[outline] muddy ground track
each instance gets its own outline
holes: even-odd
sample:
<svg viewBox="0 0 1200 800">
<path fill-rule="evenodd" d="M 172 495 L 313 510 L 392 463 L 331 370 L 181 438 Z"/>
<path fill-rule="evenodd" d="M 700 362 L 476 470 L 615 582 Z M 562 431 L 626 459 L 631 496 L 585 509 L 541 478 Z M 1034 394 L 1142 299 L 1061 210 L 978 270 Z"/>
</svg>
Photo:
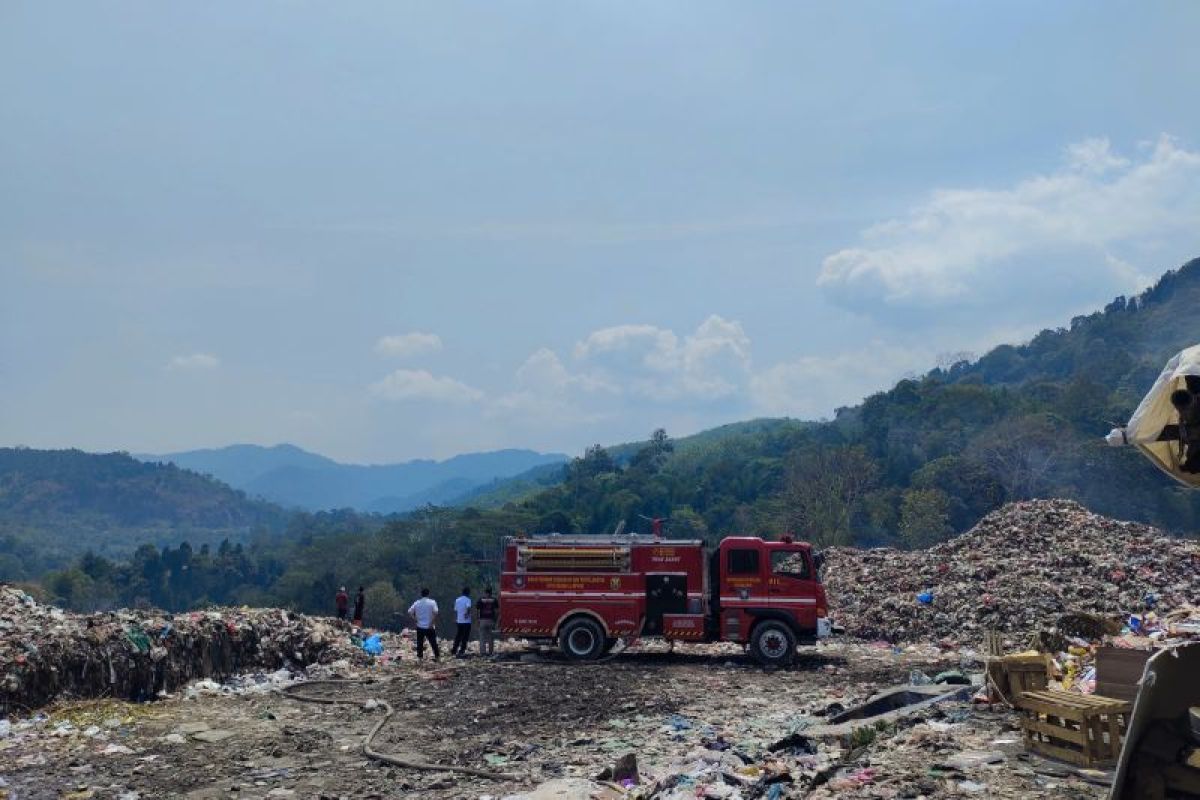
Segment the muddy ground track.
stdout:
<svg viewBox="0 0 1200 800">
<path fill-rule="evenodd" d="M 408 666 L 396 676 L 337 685 L 314 685 L 303 690 L 304 695 L 361 701 L 386 700 L 397 713 L 374 740 L 376 750 L 410 759 L 504 771 L 516 779 L 505 784 L 471 781 L 475 797 L 481 790 L 504 793 L 529 785 L 531 772 L 544 777 L 568 773 L 572 765 L 593 764 L 605 739 L 620 735 L 608 727 L 613 718 L 641 716 L 664 721 L 671 713 L 697 714 L 712 706 L 728 708 L 744 696 L 772 697 L 775 688 L 883 685 L 903 680 L 905 669 L 885 663 L 852 663 L 837 655 L 802 651 L 792 668 L 767 673 L 743 655 L 702 655 L 681 648 L 679 652 L 630 652 L 603 664 L 572 664 L 552 654 L 521 662 L 519 653 L 495 663 L 477 659 Z M 452 774 L 398 769 L 366 760 L 361 751 L 362 742 L 381 714 L 349 706 L 325 706 L 273 693 L 255 696 L 216 698 L 170 709 L 161 723 L 150 725 L 143 734 L 164 736 L 185 717 L 237 732 L 233 738 L 204 746 L 163 747 L 102 759 L 79 758 L 52 770 L 67 780 L 46 782 L 44 794 L 25 780 L 23 798 L 58 797 L 75 773 L 81 782 L 135 785 L 143 797 L 261 797 L 256 781 L 272 785 L 283 779 L 299 788 L 299 796 L 390 796 L 453 797 L 466 786 Z M 147 764 L 138 757 L 146 752 L 160 752 L 159 760 Z M 490 765 L 488 755 L 505 757 L 504 766 Z"/>
</svg>

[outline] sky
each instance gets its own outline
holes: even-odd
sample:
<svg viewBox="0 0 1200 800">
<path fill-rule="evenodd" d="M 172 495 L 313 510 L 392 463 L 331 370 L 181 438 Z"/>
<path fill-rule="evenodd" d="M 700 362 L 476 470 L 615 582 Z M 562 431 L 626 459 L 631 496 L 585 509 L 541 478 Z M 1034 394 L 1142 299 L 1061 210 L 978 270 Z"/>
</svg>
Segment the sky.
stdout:
<svg viewBox="0 0 1200 800">
<path fill-rule="evenodd" d="M 379 463 L 513 446 L 578 454 L 587 444 L 638 440 L 660 426 L 675 436 L 758 415 L 820 418 L 956 354 L 1018 341 L 1143 287 L 1200 252 L 1200 60 L 1194 56 L 1200 4 L 1189 2 L 831 3 L 649 2 L 70 3 L 11 0 L 0 7 L 0 444 L 159 453 L 242 442 L 290 442 L 347 462 Z"/>
</svg>

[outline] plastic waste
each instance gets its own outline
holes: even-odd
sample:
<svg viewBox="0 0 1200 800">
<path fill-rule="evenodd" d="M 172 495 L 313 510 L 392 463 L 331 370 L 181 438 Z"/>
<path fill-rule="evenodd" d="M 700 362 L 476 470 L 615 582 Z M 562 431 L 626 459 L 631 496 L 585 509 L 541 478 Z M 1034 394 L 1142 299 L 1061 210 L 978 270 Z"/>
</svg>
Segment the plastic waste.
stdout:
<svg viewBox="0 0 1200 800">
<path fill-rule="evenodd" d="M 668 724 L 673 731 L 681 731 L 690 729 L 692 725 L 691 721 L 685 717 L 677 714 L 672 714 L 668 719 Z"/>
<path fill-rule="evenodd" d="M 958 670 L 947 670 L 941 672 L 934 676 L 933 681 L 934 684 L 964 685 L 970 685 L 970 678 L 962 672 Z"/>
<path fill-rule="evenodd" d="M 362 648 L 364 651 L 372 655 L 379 655 L 383 653 L 383 645 L 379 634 L 373 634 L 363 641 Z"/>
<path fill-rule="evenodd" d="M 144 631 L 136 627 L 130 627 L 126 632 L 126 636 L 130 642 L 136 649 L 139 653 L 145 653 L 149 651 L 151 646 L 150 640 Z"/>
<path fill-rule="evenodd" d="M 934 599 L 934 595 L 931 591 L 927 590 L 916 595 L 916 598 L 919 603 L 924 605 L 928 605 L 932 603 Z"/>
</svg>

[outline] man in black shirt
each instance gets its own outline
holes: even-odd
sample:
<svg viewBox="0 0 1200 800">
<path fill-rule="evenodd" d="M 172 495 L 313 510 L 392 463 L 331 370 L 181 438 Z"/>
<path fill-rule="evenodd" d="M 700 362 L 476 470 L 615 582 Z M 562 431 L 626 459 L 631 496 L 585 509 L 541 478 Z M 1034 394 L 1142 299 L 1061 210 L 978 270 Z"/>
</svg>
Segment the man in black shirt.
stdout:
<svg viewBox="0 0 1200 800">
<path fill-rule="evenodd" d="M 357 627 L 362 627 L 365 602 L 364 588 L 360 586 L 357 593 L 354 607 L 353 624 Z"/>
<path fill-rule="evenodd" d="M 484 596 L 477 602 L 477 613 L 479 628 L 479 646 L 481 655 L 494 655 L 494 634 L 496 625 L 498 621 L 499 604 L 492 594 L 492 589 L 489 587 L 484 589 Z"/>
</svg>

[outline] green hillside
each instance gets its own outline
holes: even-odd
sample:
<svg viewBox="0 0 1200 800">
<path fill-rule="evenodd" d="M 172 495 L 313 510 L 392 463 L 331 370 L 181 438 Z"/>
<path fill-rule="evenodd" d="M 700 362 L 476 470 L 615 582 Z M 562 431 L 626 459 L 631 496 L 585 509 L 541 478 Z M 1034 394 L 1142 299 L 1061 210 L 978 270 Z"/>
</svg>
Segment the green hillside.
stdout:
<svg viewBox="0 0 1200 800">
<path fill-rule="evenodd" d="M 126 556 L 145 543 L 160 545 L 188 540 L 193 546 L 216 545 L 226 538 L 241 542 L 254 533 L 281 529 L 287 516 L 276 506 L 252 499 L 213 479 L 169 465 L 143 463 L 123 453 L 93 454 L 75 450 L 38 450 L 23 448 L 0 448 L 0 581 L 26 578 L 68 562 L 88 551 L 111 556 Z"/>
<path fill-rule="evenodd" d="M 676 532 L 716 533 L 793 531 L 819 542 L 927 544 L 964 529 L 1006 501 L 1036 496 L 1062 496 L 1080 500 L 1101 513 L 1150 522 L 1178 532 L 1200 531 L 1200 494 L 1180 488 L 1131 450 L 1108 448 L 1100 438 L 1114 422 L 1125 421 L 1168 357 L 1199 338 L 1194 309 L 1200 308 L 1200 260 L 1193 260 L 1134 298 L 1119 297 L 1101 311 L 1073 319 L 1069 327 L 1044 331 L 1024 345 L 998 347 L 979 359 L 902 382 L 821 424 L 759 424 L 657 452 L 648 460 L 626 459 L 628 447 L 592 451 L 568 466 L 564 482 L 516 505 L 538 517 L 538 528 L 595 533 L 637 523 L 639 516 L 669 516 Z"/>
<path fill-rule="evenodd" d="M 727 424 L 673 440 L 672 449 L 666 456 L 665 464 L 670 471 L 693 472 L 699 464 L 711 458 L 723 449 L 739 449 L 756 440 L 759 435 L 797 431 L 815 424 L 786 418 L 761 418 L 752 420 Z M 487 509 L 524 503 L 549 488 L 560 485 L 568 478 L 568 464 L 545 464 L 510 478 L 497 480 L 458 497 L 450 505 Z M 638 453 L 650 444 L 650 439 L 611 446 L 604 448 L 617 466 L 628 466 Z"/>
<path fill-rule="evenodd" d="M 527 485 L 504 482 L 489 488 L 493 498 L 513 493 L 499 508 L 486 508 L 487 491 L 458 508 L 425 507 L 402 517 L 383 519 L 346 512 L 293 516 L 286 535 L 212 553 L 185 548 L 141 548 L 125 564 L 91 556 L 42 580 L 49 596 L 69 605 L 90 608 L 150 601 L 174 609 L 210 601 L 275 604 L 307 611 L 326 611 L 337 584 L 353 581 L 367 586 L 368 604 L 385 624 L 425 584 L 443 593 L 493 580 L 500 538 L 518 531 L 607 532 L 623 524 L 626 530 L 648 530 L 647 517 L 666 517 L 669 535 L 715 538 L 732 533 L 795 533 L 822 545 L 836 543 L 926 545 L 972 526 L 982 515 L 1010 500 L 1041 496 L 1072 497 L 1109 516 L 1146 521 L 1180 533 L 1200 531 L 1200 493 L 1180 487 L 1130 448 L 1110 448 L 1100 439 L 1112 422 L 1124 421 L 1170 355 L 1196 341 L 1192 317 L 1200 304 L 1200 259 L 1183 266 L 1134 299 L 1119 298 L 1097 313 L 1075 319 L 1069 327 L 1043 332 L 1024 345 L 999 347 L 977 360 L 901 382 L 822 423 L 756 419 L 673 441 L 661 430 L 644 443 L 591 448 L 564 467 L 526 476 Z"/>
</svg>

